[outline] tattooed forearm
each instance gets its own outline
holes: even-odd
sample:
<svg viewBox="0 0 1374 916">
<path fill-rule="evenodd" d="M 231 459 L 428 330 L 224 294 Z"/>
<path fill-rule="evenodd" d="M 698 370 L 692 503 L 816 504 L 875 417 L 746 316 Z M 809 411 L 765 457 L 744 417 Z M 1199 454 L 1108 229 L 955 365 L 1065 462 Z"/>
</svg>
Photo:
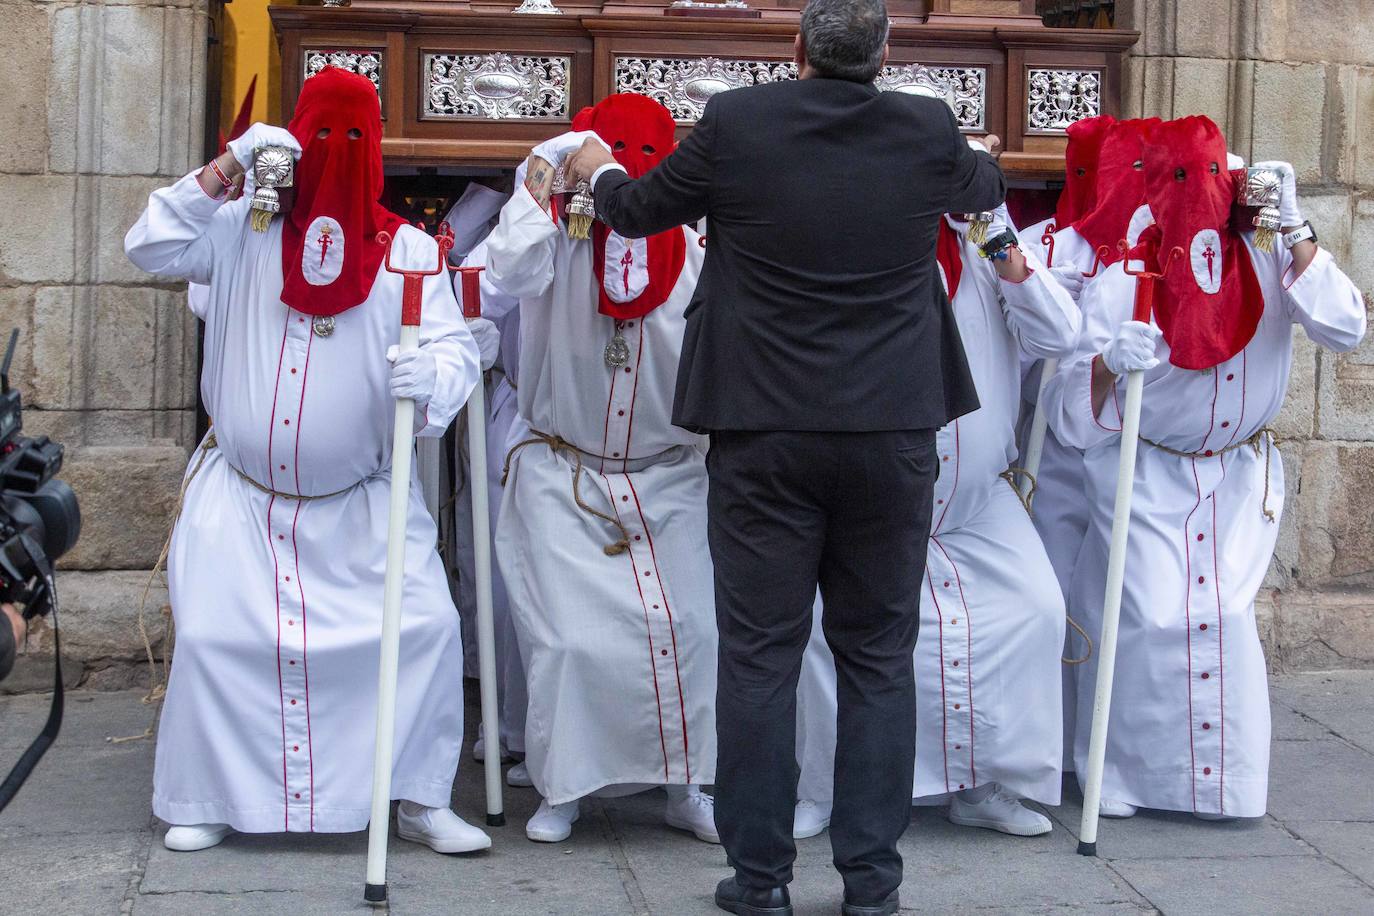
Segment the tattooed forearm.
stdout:
<svg viewBox="0 0 1374 916">
<path fill-rule="evenodd" d="M 555 167 L 538 156 L 530 156 L 527 165 L 526 188 L 542 208 L 548 209 L 555 176 Z"/>
</svg>

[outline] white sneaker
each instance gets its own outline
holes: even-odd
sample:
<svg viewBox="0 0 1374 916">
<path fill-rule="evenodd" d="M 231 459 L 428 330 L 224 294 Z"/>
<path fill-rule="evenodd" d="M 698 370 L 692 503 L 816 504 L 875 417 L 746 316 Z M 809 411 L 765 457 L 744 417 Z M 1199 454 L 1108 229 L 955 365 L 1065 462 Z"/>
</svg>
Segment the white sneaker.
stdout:
<svg viewBox="0 0 1374 916">
<path fill-rule="evenodd" d="M 715 823 L 713 797 L 703 793 L 694 785 L 687 792 L 676 798 L 670 793 L 665 809 L 665 822 L 671 827 L 692 833 L 703 842 L 717 844 L 721 842 Z"/>
<path fill-rule="evenodd" d="M 803 839 L 817 836 L 829 826 L 832 809 L 831 805 L 821 805 L 809 799 L 799 799 L 796 805 L 794 813 L 794 839 Z"/>
<path fill-rule="evenodd" d="M 1016 836 L 1037 836 L 1052 832 L 1052 823 L 1047 817 L 1024 806 L 1020 798 L 1012 794 L 999 785 L 994 785 L 992 791 L 980 801 L 975 802 L 967 800 L 962 793 L 957 793 L 951 798 L 948 819 L 955 824 L 990 829 Z"/>
<path fill-rule="evenodd" d="M 427 845 L 436 852 L 448 854 L 474 852 L 491 848 L 491 839 L 483 830 L 469 824 L 448 808 L 430 808 L 402 800 L 397 813 L 397 834 L 402 839 Z"/>
<path fill-rule="evenodd" d="M 164 837 L 164 845 L 169 850 L 186 852 L 203 850 L 219 845 L 233 830 L 228 824 L 203 824 L 199 825 L 171 826 Z"/>
<path fill-rule="evenodd" d="M 558 805 L 551 805 L 543 799 L 538 809 L 526 824 L 526 834 L 529 839 L 536 842 L 555 843 L 564 841 L 571 835 L 572 824 L 580 817 L 580 801 L 576 800 Z"/>
<path fill-rule="evenodd" d="M 1103 817 L 1123 819 L 1133 817 L 1138 811 L 1138 807 L 1124 802 L 1106 799 L 1101 799 L 1099 806 L 1099 814 Z"/>
<path fill-rule="evenodd" d="M 522 761 L 515 764 L 507 771 L 505 779 L 508 786 L 519 788 L 533 787 L 532 780 L 530 776 L 525 761 Z"/>
<path fill-rule="evenodd" d="M 473 745 L 472 752 L 473 759 L 477 762 L 481 763 L 485 761 L 485 736 L 481 724 L 479 724 L 477 735 Z M 509 756 L 508 752 L 504 746 L 500 746 L 501 760 L 505 761 Z"/>
</svg>

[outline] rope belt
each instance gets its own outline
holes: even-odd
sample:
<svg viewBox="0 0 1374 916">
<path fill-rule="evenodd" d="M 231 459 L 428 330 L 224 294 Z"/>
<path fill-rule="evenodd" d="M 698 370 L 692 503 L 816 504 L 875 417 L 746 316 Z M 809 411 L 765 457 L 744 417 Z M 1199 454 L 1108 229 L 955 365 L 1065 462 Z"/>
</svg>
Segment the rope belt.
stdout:
<svg viewBox="0 0 1374 916">
<path fill-rule="evenodd" d="M 1262 443 L 1264 448 L 1264 488 L 1262 500 L 1262 511 L 1267 520 L 1273 523 L 1276 519 L 1276 513 L 1268 507 L 1268 500 L 1270 485 L 1272 451 L 1279 441 L 1275 431 L 1269 427 L 1263 427 L 1245 440 L 1233 443 L 1221 449 L 1201 452 L 1192 452 L 1177 450 L 1140 435 L 1141 441 L 1168 454 L 1178 457 L 1204 460 L 1217 457 L 1245 446 L 1251 446 L 1258 456 Z"/>
<path fill-rule="evenodd" d="M 332 498 L 346 493 L 360 485 L 364 481 L 359 481 L 344 488 L 330 493 L 314 495 L 304 495 L 279 491 L 262 484 L 249 476 L 230 462 L 226 461 L 230 468 L 235 472 L 238 477 L 260 492 L 274 497 L 305 502 Z M 201 448 L 203 462 L 205 453 L 212 449 L 217 447 L 217 440 L 212 430 L 207 436 Z M 198 464 L 196 470 L 200 470 Z"/>
<path fill-rule="evenodd" d="M 570 457 L 574 464 L 574 472 L 572 476 L 572 495 L 575 503 L 582 511 L 615 527 L 621 536 L 619 540 L 602 548 L 606 556 L 616 556 L 628 551 L 630 544 L 628 531 L 619 520 L 588 505 L 580 495 L 580 484 L 584 468 L 582 455 L 601 460 L 615 460 L 579 449 L 560 437 L 531 429 L 531 437 L 514 445 L 507 454 L 504 464 L 501 482 L 504 487 L 509 476 L 512 461 L 518 452 L 531 445 L 544 444 L 556 454 Z"/>
</svg>

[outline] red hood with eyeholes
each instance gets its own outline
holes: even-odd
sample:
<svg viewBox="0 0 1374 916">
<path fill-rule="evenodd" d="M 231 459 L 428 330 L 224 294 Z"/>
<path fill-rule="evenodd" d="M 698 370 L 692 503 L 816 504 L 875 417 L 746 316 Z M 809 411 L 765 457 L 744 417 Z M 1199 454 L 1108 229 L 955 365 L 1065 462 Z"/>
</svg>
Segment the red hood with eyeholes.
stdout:
<svg viewBox="0 0 1374 916">
<path fill-rule="evenodd" d="M 1159 242 L 1159 262 L 1168 265 L 1156 296 L 1154 317 L 1171 349 L 1170 362 L 1179 368 L 1199 370 L 1214 367 L 1239 353 L 1254 335 L 1263 311 L 1263 297 L 1247 246 L 1229 223 L 1235 194 L 1235 179 L 1227 167 L 1226 141 L 1217 125 L 1206 117 L 1194 116 L 1164 123 L 1151 132 L 1144 149 L 1144 184 L 1156 226 L 1146 231 Z M 1183 253 L 1176 261 L 1169 258 L 1175 247 Z"/>
<path fill-rule="evenodd" d="M 375 241 L 378 233 L 385 230 L 393 235 L 403 220 L 378 203 L 385 185 L 381 147 L 382 124 L 376 87 L 367 78 L 333 66 L 306 80 L 288 128 L 303 148 L 294 172 L 294 202 L 285 219 L 282 232 L 283 303 L 310 316 L 334 316 L 360 304 L 369 296 L 387 247 Z"/>
<path fill-rule="evenodd" d="M 1116 244 L 1127 238 L 1132 216 L 1146 202 L 1142 159 L 1145 137 L 1161 123 L 1158 118 L 1119 121 L 1110 127 L 1103 138 L 1098 159 L 1094 208 L 1073 223 L 1074 228 L 1096 249 L 1107 248 L 1103 263 L 1110 265 L 1122 258 Z"/>
<path fill-rule="evenodd" d="M 599 312 L 621 321 L 642 317 L 665 302 L 676 284 L 686 260 L 686 240 L 681 226 L 644 239 L 624 239 L 599 221 L 593 227 L 593 268 L 599 282 Z M 584 108 L 573 120 L 573 130 L 592 130 L 612 148 L 612 154 L 632 178 L 640 178 L 667 157 L 675 147 L 675 121 L 665 106 L 642 95 L 628 93 L 609 96 L 594 107 Z"/>
<path fill-rule="evenodd" d="M 1111 115 L 1102 115 L 1079 121 L 1069 126 L 1066 153 L 1065 185 L 1059 197 L 1054 220 L 1056 229 L 1065 228 L 1092 210 L 1096 202 L 1096 190 L 1099 160 L 1103 142 L 1110 128 L 1117 122 Z"/>
</svg>

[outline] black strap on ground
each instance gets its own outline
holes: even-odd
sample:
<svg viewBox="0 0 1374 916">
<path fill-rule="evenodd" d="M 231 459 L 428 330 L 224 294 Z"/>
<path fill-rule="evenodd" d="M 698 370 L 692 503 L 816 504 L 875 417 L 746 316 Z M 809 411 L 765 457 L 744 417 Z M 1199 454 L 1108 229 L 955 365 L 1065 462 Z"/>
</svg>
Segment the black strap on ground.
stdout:
<svg viewBox="0 0 1374 916">
<path fill-rule="evenodd" d="M 48 718 L 41 732 L 25 751 L 0 786 L 0 812 L 7 807 L 57 737 L 62 723 L 64 707 L 64 690 L 61 665 L 60 635 L 58 628 L 58 604 L 53 574 L 50 564 L 45 557 L 41 557 L 40 569 L 51 601 L 51 620 L 54 638 L 54 688 Z"/>
</svg>

